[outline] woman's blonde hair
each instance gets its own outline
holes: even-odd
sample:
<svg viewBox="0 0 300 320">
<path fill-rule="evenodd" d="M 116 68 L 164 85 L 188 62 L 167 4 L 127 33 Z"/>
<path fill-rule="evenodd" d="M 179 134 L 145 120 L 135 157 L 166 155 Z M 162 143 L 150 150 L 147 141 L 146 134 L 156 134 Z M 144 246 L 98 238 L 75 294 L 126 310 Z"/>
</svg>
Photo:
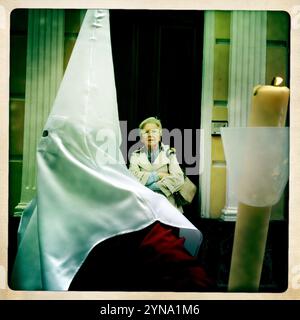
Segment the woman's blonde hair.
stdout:
<svg viewBox="0 0 300 320">
<path fill-rule="evenodd" d="M 158 118 L 154 117 L 149 117 L 145 119 L 139 124 L 139 129 L 142 130 L 145 126 L 146 124 L 151 123 L 157 125 L 159 129 L 162 129 L 162 125 L 160 120 Z"/>
</svg>

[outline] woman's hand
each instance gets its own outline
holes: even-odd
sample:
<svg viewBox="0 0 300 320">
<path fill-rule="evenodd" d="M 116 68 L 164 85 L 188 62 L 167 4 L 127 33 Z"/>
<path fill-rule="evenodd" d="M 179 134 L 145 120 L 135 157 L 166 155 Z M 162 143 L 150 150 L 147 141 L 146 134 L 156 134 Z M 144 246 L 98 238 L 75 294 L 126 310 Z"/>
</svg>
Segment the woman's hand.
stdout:
<svg viewBox="0 0 300 320">
<path fill-rule="evenodd" d="M 164 172 L 159 172 L 158 175 L 160 179 L 160 180 L 170 175 L 168 174 L 170 173 Z"/>
</svg>

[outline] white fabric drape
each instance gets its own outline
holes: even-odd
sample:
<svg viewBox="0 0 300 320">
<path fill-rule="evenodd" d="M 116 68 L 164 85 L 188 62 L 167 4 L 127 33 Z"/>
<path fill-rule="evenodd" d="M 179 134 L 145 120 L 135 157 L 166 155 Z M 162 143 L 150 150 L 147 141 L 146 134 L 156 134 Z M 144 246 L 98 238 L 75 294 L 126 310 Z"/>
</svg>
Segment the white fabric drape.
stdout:
<svg viewBox="0 0 300 320">
<path fill-rule="evenodd" d="M 114 236 L 139 230 L 156 221 L 180 228 L 182 233 L 186 238 L 185 245 L 191 254 L 196 254 L 202 240 L 202 234 L 163 196 L 155 193 L 140 184 L 131 174 L 125 166 L 119 147 L 121 143 L 110 39 L 109 14 L 107 10 L 88 10 L 52 110 L 44 129 L 43 136 L 38 146 L 37 159 L 38 165 L 37 198 L 24 212 L 19 231 L 19 246 L 13 272 L 12 283 L 14 289 L 39 290 L 67 290 L 74 276 L 93 247 L 104 240 Z"/>
</svg>

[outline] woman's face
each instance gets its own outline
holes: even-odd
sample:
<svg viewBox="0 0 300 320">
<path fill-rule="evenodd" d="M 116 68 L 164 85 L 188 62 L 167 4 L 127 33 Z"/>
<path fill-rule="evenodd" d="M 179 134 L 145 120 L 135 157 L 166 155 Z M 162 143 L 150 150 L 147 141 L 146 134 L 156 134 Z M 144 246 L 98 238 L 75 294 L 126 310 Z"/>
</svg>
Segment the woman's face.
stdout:
<svg viewBox="0 0 300 320">
<path fill-rule="evenodd" d="M 143 128 L 141 131 L 141 140 L 145 146 L 149 149 L 153 149 L 157 148 L 161 137 L 161 131 L 159 127 L 155 124 L 151 123 L 147 123 Z"/>
</svg>

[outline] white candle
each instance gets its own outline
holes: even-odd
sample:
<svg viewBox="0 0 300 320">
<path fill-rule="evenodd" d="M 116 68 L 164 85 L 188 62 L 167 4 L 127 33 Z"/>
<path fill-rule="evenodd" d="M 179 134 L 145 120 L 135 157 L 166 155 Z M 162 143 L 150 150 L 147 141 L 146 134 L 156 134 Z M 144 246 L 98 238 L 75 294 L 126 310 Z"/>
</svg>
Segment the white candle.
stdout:
<svg viewBox="0 0 300 320">
<path fill-rule="evenodd" d="M 238 211 L 234 239 L 228 289 L 230 291 L 257 291 L 259 287 L 269 223 L 271 211 L 271 207 L 259 207 L 249 206 L 240 202 L 238 206 Z M 284 126 L 286 118 L 289 95 L 289 90 L 287 87 L 265 86 L 259 86 L 254 89 L 252 101 L 252 106 L 248 122 L 248 126 L 253 127 L 277 127 Z M 245 166 L 245 175 L 243 175 L 244 183 L 247 183 L 247 178 L 249 174 L 256 174 L 248 171 Z"/>
<path fill-rule="evenodd" d="M 252 106 L 248 122 L 248 126 L 253 127 L 281 127 L 285 125 L 286 116 L 289 97 L 289 90 L 287 87 L 265 86 L 257 86 L 254 90 L 252 101 Z"/>
</svg>

